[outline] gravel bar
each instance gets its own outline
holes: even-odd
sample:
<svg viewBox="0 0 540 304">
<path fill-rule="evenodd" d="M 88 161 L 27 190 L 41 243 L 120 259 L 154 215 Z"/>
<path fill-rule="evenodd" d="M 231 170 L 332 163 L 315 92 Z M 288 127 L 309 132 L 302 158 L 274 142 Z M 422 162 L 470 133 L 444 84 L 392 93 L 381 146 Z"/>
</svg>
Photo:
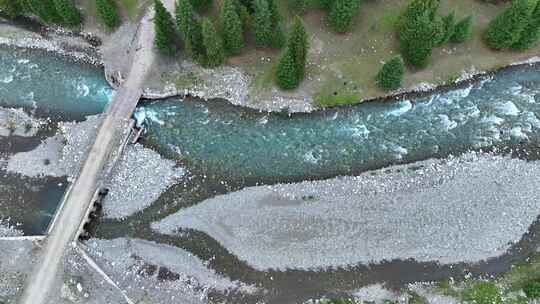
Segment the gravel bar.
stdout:
<svg viewBox="0 0 540 304">
<path fill-rule="evenodd" d="M 158 153 L 139 144 L 127 146 L 112 174 L 112 178 L 109 184 L 109 193 L 106 198 L 104 205 L 104 215 L 108 218 L 123 219 L 147 207 L 160 197 L 159 196 L 179 178 L 183 177 L 184 171 L 182 168 L 177 168 L 175 162 L 161 157 Z"/>
<path fill-rule="evenodd" d="M 214 238 L 231 252 L 259 270 L 296 268 L 309 269 L 382 262 L 386 260 L 413 258 L 418 261 L 437 261 L 441 263 L 476 262 L 503 254 L 514 242 L 518 241 L 537 217 L 540 206 L 540 163 L 487 154 L 468 153 L 460 157 L 441 160 L 431 160 L 365 173 L 356 177 L 341 177 L 328 180 L 254 187 L 209 199 L 197 205 L 180 211 L 152 225 L 153 229 L 171 235 L 177 234 L 180 227 L 202 231 Z"/>
</svg>

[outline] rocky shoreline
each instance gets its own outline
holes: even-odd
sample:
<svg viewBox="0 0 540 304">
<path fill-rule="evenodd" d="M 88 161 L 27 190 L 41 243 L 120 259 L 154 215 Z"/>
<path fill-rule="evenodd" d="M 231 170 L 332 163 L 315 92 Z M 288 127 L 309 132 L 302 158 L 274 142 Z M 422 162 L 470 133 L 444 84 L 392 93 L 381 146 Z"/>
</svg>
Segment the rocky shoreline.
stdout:
<svg viewBox="0 0 540 304">
<path fill-rule="evenodd" d="M 325 110 L 315 106 L 311 100 L 281 97 L 275 94 L 274 99 L 259 101 L 255 104 L 248 102 L 249 76 L 239 69 L 227 66 L 212 70 L 200 68 L 186 60 L 178 67 L 184 73 L 194 74 L 198 78 L 208 79 L 214 85 L 210 87 L 200 81 L 199 87 L 193 89 L 179 88 L 173 84 L 161 84 L 162 88 L 158 89 L 147 87 L 143 92 L 143 98 L 152 100 L 176 97 L 194 97 L 210 101 L 214 99 L 224 99 L 234 105 L 251 108 L 263 112 L 274 112 L 307 113 Z M 121 62 L 128 59 L 125 54 L 112 51 L 110 44 L 106 42 L 102 44 L 99 38 L 91 33 L 66 31 L 60 28 L 50 28 L 44 27 L 47 34 L 33 32 L 14 25 L 6 25 L 12 29 L 6 34 L 6 30 L 0 32 L 0 45 L 4 46 L 45 50 L 57 55 L 104 69 L 105 78 L 111 87 L 116 88 L 126 71 L 123 71 Z M 361 100 L 358 104 L 366 102 L 385 102 L 406 99 L 425 97 L 437 92 L 443 92 L 462 87 L 489 77 L 502 70 L 531 66 L 540 63 L 540 56 L 533 56 L 526 60 L 516 62 L 506 66 L 487 71 L 477 71 L 463 72 L 454 82 L 437 85 L 429 83 L 421 83 L 413 87 L 402 88 L 389 94 Z M 128 24 L 121 27 L 112 37 L 118 36 L 113 41 L 120 39 L 129 45 L 129 39 L 125 38 L 135 33 L 136 27 L 132 24 Z M 158 64 L 165 65 L 172 64 L 169 62 L 159 62 Z"/>
<path fill-rule="evenodd" d="M 96 36 L 90 33 L 70 31 L 59 27 L 50 27 L 39 24 L 36 20 L 29 18 L 25 18 L 17 22 L 13 22 L 0 16 L 0 46 L 43 50 L 55 55 L 86 64 L 90 64 L 99 67 L 103 67 L 103 63 L 99 48 L 101 44 L 101 40 Z M 24 25 L 31 25 L 25 27 Z"/>
</svg>

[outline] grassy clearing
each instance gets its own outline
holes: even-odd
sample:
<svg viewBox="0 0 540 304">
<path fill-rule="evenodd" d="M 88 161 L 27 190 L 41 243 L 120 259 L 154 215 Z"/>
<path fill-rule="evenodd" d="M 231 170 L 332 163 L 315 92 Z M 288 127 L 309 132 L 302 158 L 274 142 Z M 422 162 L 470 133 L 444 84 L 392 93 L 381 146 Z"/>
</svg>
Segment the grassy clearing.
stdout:
<svg viewBox="0 0 540 304">
<path fill-rule="evenodd" d="M 136 0 L 121 0 L 121 4 L 125 11 L 127 15 L 130 20 L 135 20 L 133 19 L 137 16 L 138 10 L 138 1 Z"/>
<path fill-rule="evenodd" d="M 228 58 L 226 64 L 234 67 L 238 67 L 250 76 L 251 80 L 249 87 L 249 104 L 256 104 L 261 100 L 274 100 L 278 98 L 304 99 L 311 100 L 319 107 L 330 107 L 340 105 L 360 103 L 362 100 L 388 95 L 377 87 L 374 79 L 383 63 L 399 53 L 395 33 L 395 25 L 401 11 L 411 0 L 364 0 L 348 34 L 336 34 L 326 23 L 326 13 L 318 7 L 319 0 L 309 0 L 306 12 L 302 17 L 310 38 L 310 47 L 306 78 L 296 90 L 288 91 L 279 90 L 275 83 L 275 74 L 276 64 L 281 52 L 280 50 L 253 47 L 249 32 L 245 33 L 246 46 L 239 55 Z M 419 70 L 406 68 L 402 88 L 411 89 L 421 84 L 444 84 L 453 82 L 465 72 L 475 72 L 491 70 L 536 56 L 540 53 L 540 46 L 521 52 L 504 51 L 496 52 L 489 49 L 482 40 L 482 35 L 490 20 L 505 8 L 505 4 L 502 0 L 495 4 L 477 0 L 442 0 L 439 14 L 444 15 L 454 11 L 458 20 L 470 14 L 473 16 L 473 32 L 470 40 L 461 44 L 447 44 L 434 50 L 431 60 L 427 68 Z M 133 20 L 148 1 L 138 0 L 117 0 L 121 5 L 123 13 Z M 276 0 L 286 27 L 296 12 L 289 8 L 288 0 Z M 170 66 L 159 67 L 171 82 L 178 82 L 176 71 L 170 70 Z M 204 14 L 216 21 L 220 0 L 215 0 L 213 9 Z M 181 53 L 174 59 L 179 62 L 186 57 Z M 160 80 L 156 80 L 155 86 L 159 88 Z"/>
<path fill-rule="evenodd" d="M 311 0 L 307 12 L 302 16 L 308 32 L 311 36 L 311 48 L 308 60 L 307 77 L 298 89 L 293 91 L 278 91 L 278 95 L 284 97 L 310 97 L 320 107 L 357 103 L 364 99 L 381 96 L 387 94 L 376 87 L 374 78 L 384 61 L 399 53 L 394 33 L 394 25 L 408 0 L 388 0 L 364 1 L 349 34 L 336 34 L 326 25 L 324 12 L 317 8 L 317 0 Z M 540 51 L 540 46 L 525 52 L 495 52 L 487 48 L 482 40 L 482 33 L 491 19 L 504 8 L 504 4 L 490 4 L 484 1 L 470 0 L 442 0 L 440 13 L 444 15 L 454 10 L 458 19 L 473 14 L 473 34 L 471 40 L 462 44 L 448 44 L 434 50 L 430 64 L 426 69 L 420 70 L 407 69 L 401 87 L 410 88 L 422 83 L 444 84 L 453 81 L 465 71 L 475 71 L 490 70 L 537 55 Z M 250 46 L 228 64 L 240 67 L 253 77 L 250 94 L 252 101 L 263 98 L 267 99 L 275 97 L 274 66 L 280 52 L 275 50 L 262 50 Z M 287 0 L 277 0 L 286 24 L 295 13 L 288 8 Z"/>
</svg>

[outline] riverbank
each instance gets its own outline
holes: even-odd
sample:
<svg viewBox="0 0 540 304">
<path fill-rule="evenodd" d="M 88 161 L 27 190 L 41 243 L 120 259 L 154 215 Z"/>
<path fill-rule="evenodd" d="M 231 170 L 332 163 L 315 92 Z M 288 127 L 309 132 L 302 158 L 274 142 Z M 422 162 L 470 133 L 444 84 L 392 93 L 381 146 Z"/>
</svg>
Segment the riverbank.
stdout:
<svg viewBox="0 0 540 304">
<path fill-rule="evenodd" d="M 128 296 L 137 303 L 149 301 L 153 303 L 171 303 L 202 304 L 211 302 L 216 294 L 242 293 L 247 294 L 260 293 L 259 288 L 237 281 L 233 281 L 207 267 L 205 263 L 187 251 L 174 247 L 137 239 L 121 239 L 107 240 L 93 239 L 87 242 L 86 246 L 90 254 L 97 262 L 111 277 Z"/>
<path fill-rule="evenodd" d="M 196 97 L 208 100 L 224 99 L 233 104 L 267 112 L 311 112 L 321 109 L 318 98 L 355 98 L 346 103 L 359 103 L 375 101 L 398 100 L 427 95 L 466 85 L 506 67 L 539 63 L 540 46 L 524 52 L 493 52 L 481 44 L 480 31 L 490 17 L 501 9 L 501 5 L 474 3 L 475 10 L 485 6 L 486 16 L 480 16 L 471 42 L 461 46 L 450 46 L 437 49 L 430 67 L 420 71 L 411 71 L 400 90 L 389 93 L 378 91 L 371 82 L 379 62 L 395 50 L 391 43 L 393 34 L 387 32 L 388 28 L 376 30 L 372 35 L 380 40 L 372 39 L 364 43 L 374 43 L 372 49 L 367 45 L 357 54 L 349 54 L 359 61 L 369 60 L 366 75 L 347 75 L 346 66 L 342 66 L 341 55 L 331 56 L 337 62 L 320 62 L 323 54 L 329 55 L 327 48 L 332 49 L 325 39 L 338 45 L 353 43 L 366 34 L 362 26 L 357 25 L 351 33 L 341 36 L 320 28 L 320 12 L 310 12 L 305 17 L 307 27 L 323 37 L 311 36 L 313 48 L 309 55 L 308 77 L 300 89 L 292 92 L 281 92 L 272 85 L 272 78 L 267 75 L 273 68 L 273 62 L 278 54 L 271 51 L 249 48 L 240 56 L 231 58 L 227 65 L 214 69 L 204 69 L 192 62 L 181 53 L 173 59 L 160 56 L 154 64 L 154 71 L 147 77 L 143 96 L 148 99 L 160 99 L 174 96 L 185 97 Z M 106 79 L 112 87 L 117 87 L 127 73 L 126 69 L 131 57 L 131 41 L 137 29 L 135 23 L 148 8 L 144 6 L 138 17 L 126 22 L 113 33 L 98 31 L 103 42 L 96 55 L 95 48 L 83 48 L 83 54 L 70 52 L 58 45 L 66 46 L 66 39 L 52 36 L 44 39 L 38 37 L 4 38 L 5 43 L 22 47 L 36 46 L 79 59 L 86 57 L 93 58 L 94 64 L 103 65 Z M 362 14 L 369 10 L 377 12 L 388 5 L 387 0 L 379 4 L 369 3 Z M 370 15 L 368 22 L 374 22 L 376 28 L 382 26 Z M 351 86 L 360 87 L 359 92 L 349 92 Z M 458 11 L 464 10 L 466 0 L 458 6 Z M 475 63 L 476 50 L 483 56 Z M 446 76 L 436 71 L 443 68 Z M 88 28 L 95 30 L 95 23 Z M 443 10 L 452 9 L 444 6 Z"/>
<path fill-rule="evenodd" d="M 0 46 L 44 50 L 52 54 L 70 59 L 75 61 L 102 67 L 103 63 L 99 48 L 101 44 L 101 39 L 91 33 L 79 32 L 75 32 L 59 27 L 50 27 L 40 24 L 37 20 L 30 18 L 19 18 L 14 21 L 6 19 L 0 15 Z"/>
</svg>

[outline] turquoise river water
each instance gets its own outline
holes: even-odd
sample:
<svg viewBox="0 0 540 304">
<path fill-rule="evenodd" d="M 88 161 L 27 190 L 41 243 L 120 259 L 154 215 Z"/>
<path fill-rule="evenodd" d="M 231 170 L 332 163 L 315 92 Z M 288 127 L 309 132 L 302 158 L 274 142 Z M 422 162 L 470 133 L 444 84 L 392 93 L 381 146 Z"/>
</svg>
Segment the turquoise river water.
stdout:
<svg viewBox="0 0 540 304">
<path fill-rule="evenodd" d="M 262 183 L 284 182 L 351 174 L 399 163 L 454 154 L 473 149 L 486 149 L 532 145 L 537 147 L 540 139 L 540 64 L 504 69 L 485 79 L 424 97 L 404 98 L 395 101 L 375 102 L 306 114 L 264 113 L 231 105 L 225 102 L 175 98 L 156 101 L 143 101 L 136 111 L 144 117 L 148 127 L 142 141 L 168 157 L 180 158 L 194 177 L 188 187 L 174 186 L 149 209 L 122 222 L 104 221 L 100 237 L 135 236 L 181 246 L 207 261 L 218 272 L 249 283 L 260 283 L 276 292 L 272 303 L 283 303 L 277 299 L 296 300 L 322 294 L 326 291 L 350 289 L 391 278 L 403 283 L 421 279 L 434 279 L 463 274 L 460 267 L 441 268 L 437 265 L 427 265 L 401 261 L 367 267 L 361 265 L 351 270 L 332 270 L 321 273 L 296 271 L 260 273 L 239 261 L 210 238 L 196 234 L 190 240 L 152 234 L 147 225 L 182 207 L 172 205 L 167 200 L 185 195 L 187 204 L 194 204 L 213 194 L 230 190 L 218 189 L 222 181 L 234 184 L 233 188 Z M 21 107 L 40 117 L 52 117 L 53 121 L 64 120 L 82 120 L 84 116 L 102 112 L 113 93 L 103 78 L 101 70 L 49 56 L 40 51 L 0 49 L 0 107 Z M 27 234 L 43 233 L 66 185 L 66 180 L 46 178 L 30 179 L 5 172 L 0 165 L 0 218 L 13 218 Z M 14 153 L 34 148 L 41 140 L 54 133 L 54 126 L 30 139 L 10 137 L 0 139 L 0 158 L 7 158 Z M 504 256 L 501 263 L 507 265 L 519 256 Z"/>
</svg>

